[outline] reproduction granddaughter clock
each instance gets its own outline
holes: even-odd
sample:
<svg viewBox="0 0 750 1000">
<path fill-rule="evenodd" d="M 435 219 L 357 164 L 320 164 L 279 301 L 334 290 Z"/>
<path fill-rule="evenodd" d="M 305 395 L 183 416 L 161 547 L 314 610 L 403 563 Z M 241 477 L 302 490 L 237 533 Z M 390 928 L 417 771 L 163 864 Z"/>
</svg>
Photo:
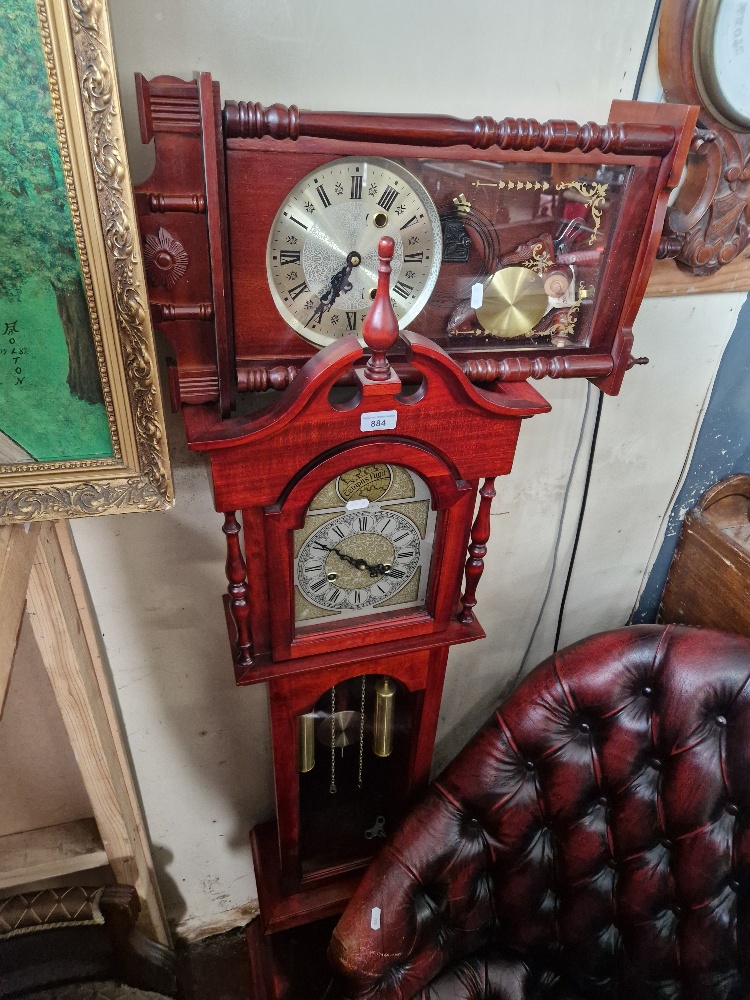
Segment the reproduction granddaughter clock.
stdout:
<svg viewBox="0 0 750 1000">
<path fill-rule="evenodd" d="M 336 911 L 351 890 L 357 876 L 417 790 L 427 782 L 449 646 L 484 637 L 472 610 L 486 550 L 494 478 L 509 473 L 522 420 L 550 407 L 526 382 L 477 389 L 440 347 L 418 334 L 402 333 L 402 352 L 422 381 L 406 387 L 386 359 L 400 335 L 389 289 L 394 240 L 380 237 L 376 297 L 362 327 L 369 360 L 354 333 L 333 342 L 306 363 L 289 388 L 265 408 L 247 417 L 221 422 L 207 421 L 204 408 L 184 408 L 190 446 L 209 455 L 216 508 L 224 512 L 229 547 L 227 612 L 238 684 L 269 682 L 278 824 L 253 832 L 265 927 L 286 926 L 293 903 L 306 918 L 312 905 L 320 915 Z M 238 509 L 244 532 L 244 555 L 238 543 Z M 463 596 L 460 591 L 468 546 L 469 562 Z M 343 397 L 337 385 L 353 383 Z M 273 869 L 273 889 L 263 878 Z M 478 489 L 482 500 L 474 519 Z"/>
<path fill-rule="evenodd" d="M 182 409 L 189 445 L 209 458 L 216 510 L 224 514 L 228 582 L 225 611 L 237 684 L 268 683 L 276 798 L 276 819 L 251 831 L 261 914 L 249 933 L 259 995 L 283 997 L 287 986 L 273 955 L 282 931 L 340 912 L 368 861 L 428 780 L 449 647 L 485 637 L 474 611 L 488 543 L 495 480 L 511 470 L 522 420 L 551 409 L 527 379 L 585 377 L 614 394 L 633 359 L 631 329 L 658 245 L 670 188 L 680 176 L 696 117 L 693 108 L 615 103 L 613 124 L 394 116 L 325 114 L 231 102 L 221 109 L 217 85 L 203 73 L 196 81 L 137 78 L 143 139 L 156 138 L 157 168 L 136 193 L 155 322 L 171 337 L 177 359 L 169 371 L 172 403 Z M 271 402 L 246 416 L 232 416 L 239 393 L 277 389 Z"/>
</svg>

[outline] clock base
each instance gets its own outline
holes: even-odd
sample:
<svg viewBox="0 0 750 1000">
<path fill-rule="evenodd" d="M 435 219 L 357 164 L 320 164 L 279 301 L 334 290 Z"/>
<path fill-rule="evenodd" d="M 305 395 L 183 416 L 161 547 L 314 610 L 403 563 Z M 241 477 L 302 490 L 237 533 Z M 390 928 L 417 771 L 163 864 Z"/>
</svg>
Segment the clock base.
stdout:
<svg viewBox="0 0 750 1000">
<path fill-rule="evenodd" d="M 256 919 L 245 929 L 249 957 L 253 1000 L 308 1000 L 325 996 L 325 1000 L 338 1000 L 341 996 L 334 973 L 326 959 L 327 948 L 338 917 L 332 917 L 271 935 L 264 935 L 260 920 Z"/>
<path fill-rule="evenodd" d="M 279 860 L 279 841 L 276 821 L 270 821 L 254 828 L 250 834 L 250 838 L 257 884 L 260 913 L 260 923 L 263 933 L 269 935 L 341 913 L 357 885 L 371 858 L 365 860 L 325 879 L 284 895 Z"/>
<path fill-rule="evenodd" d="M 334 927 L 367 866 L 369 859 L 341 876 L 287 895 L 283 895 L 279 859 L 277 824 L 274 820 L 254 827 L 250 835 L 258 891 L 260 914 L 247 928 L 246 932 L 254 1000 L 301 1000 L 324 995 L 331 1000 L 337 995 L 329 989 L 333 973 L 326 960 L 326 951 Z"/>
</svg>

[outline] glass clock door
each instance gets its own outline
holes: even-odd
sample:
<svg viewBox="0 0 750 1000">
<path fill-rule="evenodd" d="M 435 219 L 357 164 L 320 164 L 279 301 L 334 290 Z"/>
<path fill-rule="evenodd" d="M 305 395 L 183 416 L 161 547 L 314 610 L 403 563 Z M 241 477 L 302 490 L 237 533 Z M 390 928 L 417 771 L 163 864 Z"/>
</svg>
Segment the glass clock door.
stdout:
<svg viewBox="0 0 750 1000">
<path fill-rule="evenodd" d="M 414 698 L 397 680 L 383 675 L 366 675 L 350 679 L 329 689 L 320 697 L 311 711 L 297 717 L 300 821 L 300 861 L 303 875 L 368 858 L 375 852 L 400 818 L 406 794 L 405 779 L 408 773 Z"/>
</svg>

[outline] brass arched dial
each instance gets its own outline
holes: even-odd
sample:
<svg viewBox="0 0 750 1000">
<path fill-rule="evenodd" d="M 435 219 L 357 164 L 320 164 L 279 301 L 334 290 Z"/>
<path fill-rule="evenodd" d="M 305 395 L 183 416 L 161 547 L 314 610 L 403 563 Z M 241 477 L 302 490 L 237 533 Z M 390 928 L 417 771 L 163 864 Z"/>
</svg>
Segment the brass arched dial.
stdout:
<svg viewBox="0 0 750 1000">
<path fill-rule="evenodd" d="M 414 472 L 402 466 L 382 463 L 352 468 L 328 483 L 311 502 L 303 527 L 295 532 L 294 553 L 295 620 L 297 627 L 323 627 L 365 615 L 412 610 L 425 607 L 435 535 L 436 511 L 432 509 L 431 494 L 425 481 Z"/>
<path fill-rule="evenodd" d="M 379 158 L 348 157 L 324 164 L 297 183 L 283 202 L 271 228 L 267 248 L 267 275 L 272 296 L 283 319 L 308 342 L 320 347 L 350 333 L 361 335 L 362 323 L 374 297 L 377 282 L 377 243 L 383 235 L 392 236 L 395 242 L 391 281 L 391 297 L 401 328 L 405 328 L 424 306 L 437 280 L 442 252 L 441 228 L 436 208 L 422 184 L 397 162 Z"/>
</svg>

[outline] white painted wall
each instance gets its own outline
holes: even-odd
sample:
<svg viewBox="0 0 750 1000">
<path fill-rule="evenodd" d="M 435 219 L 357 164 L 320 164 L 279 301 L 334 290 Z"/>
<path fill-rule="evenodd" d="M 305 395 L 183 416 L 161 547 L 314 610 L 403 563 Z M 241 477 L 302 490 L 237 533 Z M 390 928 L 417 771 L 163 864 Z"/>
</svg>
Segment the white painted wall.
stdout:
<svg viewBox="0 0 750 1000">
<path fill-rule="evenodd" d="M 110 0 L 130 149 L 136 180 L 149 173 L 150 154 L 140 147 L 132 82 L 133 71 L 191 76 L 196 70 L 211 70 L 227 98 L 294 103 L 311 108 L 525 115 L 605 120 L 611 98 L 631 96 L 654 0 L 605 5 L 599 0 L 477 1 L 462 5 L 440 0 L 357 5 L 348 0 L 255 0 Z M 223 540 L 203 467 L 185 448 L 179 418 L 168 426 L 178 502 L 171 513 L 81 520 L 73 526 L 104 636 L 170 916 L 186 934 L 245 919 L 256 898 L 246 830 L 272 813 L 272 785 L 265 689 L 234 689 L 220 601 L 223 585 Z M 625 621 L 692 439 L 695 424 L 742 297 L 718 296 L 646 303 L 636 326 L 636 351 L 653 357 L 653 367 L 631 371 L 619 400 L 606 400 L 587 516 L 563 633 L 566 640 Z M 553 549 L 586 405 L 587 383 L 539 383 L 554 410 L 523 425 L 514 473 L 499 483 L 490 549 L 478 610 L 489 636 L 487 642 L 454 649 L 449 663 L 436 764 L 444 763 L 480 723 L 520 668 L 550 579 Z M 527 669 L 550 650 L 582 489 L 596 396 L 593 390 L 573 480 L 549 602 L 526 662 Z"/>
</svg>

